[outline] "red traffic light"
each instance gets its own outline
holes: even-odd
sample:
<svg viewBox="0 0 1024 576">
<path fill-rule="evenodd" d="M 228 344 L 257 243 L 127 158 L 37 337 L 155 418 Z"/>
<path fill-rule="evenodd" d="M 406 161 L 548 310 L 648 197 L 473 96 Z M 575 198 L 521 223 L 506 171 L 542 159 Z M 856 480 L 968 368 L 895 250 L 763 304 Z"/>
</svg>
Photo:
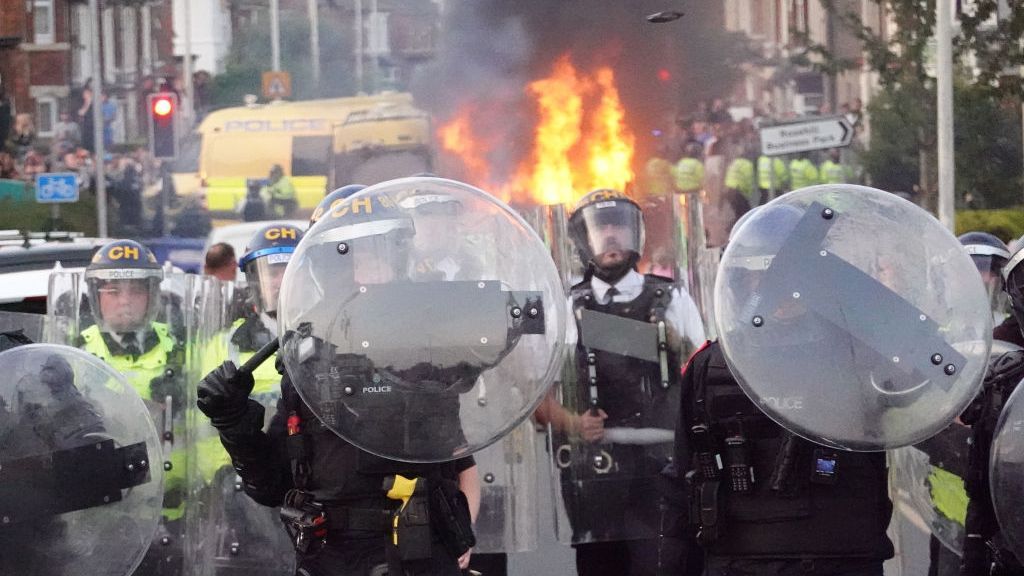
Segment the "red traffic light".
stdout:
<svg viewBox="0 0 1024 576">
<path fill-rule="evenodd" d="M 173 111 L 173 102 L 168 98 L 155 98 L 152 103 L 152 111 L 156 116 L 163 117 L 170 115 Z"/>
<path fill-rule="evenodd" d="M 662 82 L 667 82 L 671 80 L 672 76 L 671 72 L 667 68 L 662 68 L 658 70 L 657 75 L 658 79 Z"/>
</svg>

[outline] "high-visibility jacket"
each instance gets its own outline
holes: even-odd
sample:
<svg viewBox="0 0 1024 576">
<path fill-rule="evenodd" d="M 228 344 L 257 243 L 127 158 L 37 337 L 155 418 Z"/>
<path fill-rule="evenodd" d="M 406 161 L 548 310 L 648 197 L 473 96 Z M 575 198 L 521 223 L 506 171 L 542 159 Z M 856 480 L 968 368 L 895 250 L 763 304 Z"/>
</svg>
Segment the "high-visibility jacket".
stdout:
<svg viewBox="0 0 1024 576">
<path fill-rule="evenodd" d="M 790 177 L 791 189 L 796 190 L 802 188 L 819 184 L 819 178 L 818 171 L 813 162 L 807 159 L 800 158 L 790 161 Z"/>
<path fill-rule="evenodd" d="M 782 160 L 776 157 L 760 156 L 757 163 L 758 175 L 758 184 L 760 188 L 766 190 L 774 188 L 775 191 L 780 192 L 787 189 L 789 178 L 789 174 L 785 164 Z M 774 168 L 774 184 L 772 181 L 772 171 Z"/>
<path fill-rule="evenodd" d="M 755 184 L 754 163 L 749 159 L 740 157 L 733 160 L 727 168 L 725 176 L 725 187 L 737 190 L 745 196 L 752 206 L 758 204 L 757 199 L 760 195 L 755 195 Z"/>
<path fill-rule="evenodd" d="M 675 171 L 675 175 L 676 187 L 683 192 L 692 192 L 701 190 L 703 184 L 704 174 L 704 167 L 702 162 L 696 158 L 684 157 L 676 164 Z"/>
</svg>

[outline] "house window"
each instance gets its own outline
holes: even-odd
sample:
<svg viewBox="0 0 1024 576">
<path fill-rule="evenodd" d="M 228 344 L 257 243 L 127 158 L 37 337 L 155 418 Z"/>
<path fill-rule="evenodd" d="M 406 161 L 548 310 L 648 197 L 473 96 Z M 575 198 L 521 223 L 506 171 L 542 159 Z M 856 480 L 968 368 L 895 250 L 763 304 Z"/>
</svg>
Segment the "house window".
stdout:
<svg viewBox="0 0 1024 576">
<path fill-rule="evenodd" d="M 52 136 L 57 119 L 58 107 L 57 99 L 53 97 L 38 97 L 36 100 L 36 110 L 37 132 L 40 136 Z"/>
<path fill-rule="evenodd" d="M 53 44 L 55 40 L 54 27 L 55 29 L 54 0 L 34 0 L 32 5 L 33 19 L 34 44 Z"/>
</svg>

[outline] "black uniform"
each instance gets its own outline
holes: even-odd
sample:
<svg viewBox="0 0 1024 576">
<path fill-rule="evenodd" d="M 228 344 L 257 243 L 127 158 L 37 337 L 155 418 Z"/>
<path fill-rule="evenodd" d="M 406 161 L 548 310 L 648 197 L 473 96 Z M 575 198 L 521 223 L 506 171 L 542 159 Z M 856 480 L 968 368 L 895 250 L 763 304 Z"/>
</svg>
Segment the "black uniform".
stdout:
<svg viewBox="0 0 1024 576">
<path fill-rule="evenodd" d="M 996 340 L 1000 340 L 1014 344 L 1024 348 L 1024 335 L 1016 317 L 1010 315 L 1003 322 L 994 328 L 992 337 Z"/>
<path fill-rule="evenodd" d="M 658 573 L 661 514 L 659 507 L 659 477 L 671 454 L 667 444 L 660 455 L 657 447 L 611 444 L 593 446 L 593 455 L 583 446 L 583 462 L 592 462 L 606 451 L 617 465 L 609 471 L 590 470 L 586 465 L 563 469 L 561 477 L 562 493 L 568 507 L 579 515 L 570 514 L 575 539 L 585 532 L 593 542 L 575 544 L 578 574 L 588 575 L 652 575 Z M 660 364 L 609 352 L 584 348 L 581 337 L 576 352 L 577 393 L 576 406 L 602 409 L 608 416 L 603 426 L 637 428 L 655 427 L 672 429 L 675 421 L 674 408 L 678 403 L 679 356 L 669 349 L 669 384 L 662 388 Z M 669 279 L 647 275 L 639 296 L 628 302 L 598 303 L 588 279 L 571 289 L 573 306 L 643 322 L 662 319 L 671 299 L 672 284 Z M 596 375 L 596 405 L 589 390 L 590 358 Z M 623 533 L 635 537 L 629 540 L 619 539 Z"/>
<path fill-rule="evenodd" d="M 681 417 L 676 435 L 675 458 L 680 467 L 689 464 L 686 476 L 691 500 L 691 516 L 706 554 L 707 575 L 815 574 L 882 575 L 882 562 L 895 554 L 886 532 L 893 509 L 887 495 L 887 473 L 884 453 L 856 453 L 828 449 L 792 435 L 762 413 L 740 388 L 728 368 L 718 342 L 710 342 L 693 356 L 683 372 Z"/>
<path fill-rule="evenodd" d="M 297 556 L 298 574 L 313 576 L 368 576 L 374 568 L 386 564 L 385 547 L 389 521 L 397 502 L 388 499 L 382 487 L 385 477 L 396 475 L 427 478 L 430 483 L 456 482 L 460 472 L 473 466 L 472 457 L 441 464 L 413 464 L 390 461 L 367 453 L 344 441 L 319 421 L 301 400 L 286 374 L 281 382 L 282 396 L 267 432 L 262 432 L 263 417 L 261 407 L 251 399 L 245 419 L 234 427 L 221 430 L 221 439 L 242 479 L 245 492 L 259 503 L 274 507 L 294 503 L 294 488 L 302 485 L 326 514 L 328 532 L 322 550 L 315 546 Z M 433 558 L 419 566 L 403 566 L 409 574 L 459 575 L 456 559 L 435 539 Z M 300 424 L 301 434 L 288 436 L 289 424 Z"/>
<path fill-rule="evenodd" d="M 989 364 L 982 391 L 961 416 L 961 420 L 971 427 L 971 445 L 969 455 L 969 467 L 965 485 L 969 500 L 965 525 L 966 536 L 962 558 L 961 576 L 1009 576 L 1024 575 L 1024 568 L 1019 561 L 1007 548 L 1001 536 L 993 505 L 989 479 L 989 459 L 994 435 L 998 420 L 1008 398 L 1024 375 L 1024 351 L 1007 352 Z"/>
</svg>

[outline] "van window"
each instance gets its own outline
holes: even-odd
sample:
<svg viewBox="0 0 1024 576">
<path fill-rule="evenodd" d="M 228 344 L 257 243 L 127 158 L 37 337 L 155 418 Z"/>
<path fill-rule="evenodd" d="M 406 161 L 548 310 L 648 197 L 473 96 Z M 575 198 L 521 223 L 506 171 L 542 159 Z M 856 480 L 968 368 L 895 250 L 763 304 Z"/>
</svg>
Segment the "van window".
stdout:
<svg viewBox="0 0 1024 576">
<path fill-rule="evenodd" d="M 323 176 L 329 174 L 329 164 L 331 141 L 331 136 L 317 136 L 315 137 L 294 137 L 292 144 L 292 151 L 291 176 Z"/>
</svg>

